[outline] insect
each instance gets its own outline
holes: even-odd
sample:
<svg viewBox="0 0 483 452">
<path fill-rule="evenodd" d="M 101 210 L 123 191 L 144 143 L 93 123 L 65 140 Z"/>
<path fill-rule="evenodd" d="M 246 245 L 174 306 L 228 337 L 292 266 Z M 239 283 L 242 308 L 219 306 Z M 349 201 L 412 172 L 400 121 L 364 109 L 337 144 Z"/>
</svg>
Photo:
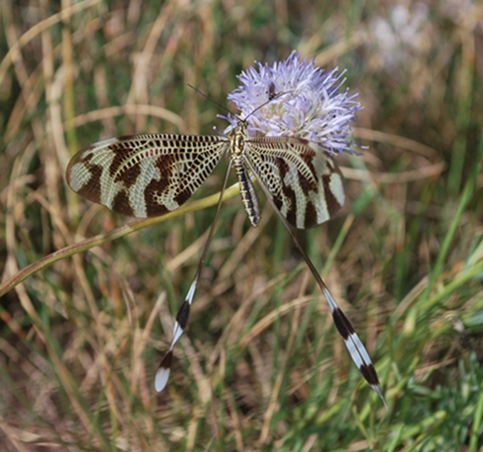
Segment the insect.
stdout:
<svg viewBox="0 0 483 452">
<path fill-rule="evenodd" d="M 260 220 L 260 209 L 252 178 L 256 178 L 262 190 L 294 241 L 310 269 L 327 301 L 336 326 L 360 372 L 385 403 L 376 372 L 369 355 L 350 322 L 336 302 L 320 275 L 292 232 L 290 225 L 302 229 L 318 225 L 330 219 L 341 208 L 345 200 L 342 175 L 335 159 L 318 144 L 296 137 L 249 137 L 246 132 L 249 116 L 238 120 L 238 124 L 228 135 L 210 136 L 163 134 L 147 134 L 124 136 L 100 141 L 78 152 L 69 163 L 66 173 L 68 183 L 75 192 L 118 213 L 139 218 L 159 216 L 176 209 L 186 202 L 204 182 L 224 155 L 228 153 L 229 161 L 214 219 L 204 246 L 199 264 L 188 292 L 177 314 L 170 346 L 156 373 L 155 388 L 158 392 L 164 389 L 169 377 L 174 347 L 186 328 L 192 303 L 219 212 L 222 198 L 232 166 L 238 178 L 242 203 L 252 225 L 257 226 Z M 273 84 L 268 89 L 268 103 L 276 96 Z"/>
<path fill-rule="evenodd" d="M 269 101 L 272 100 L 277 97 L 277 95 L 275 89 L 275 85 L 272 81 L 269 85 L 268 92 L 268 99 Z"/>
</svg>

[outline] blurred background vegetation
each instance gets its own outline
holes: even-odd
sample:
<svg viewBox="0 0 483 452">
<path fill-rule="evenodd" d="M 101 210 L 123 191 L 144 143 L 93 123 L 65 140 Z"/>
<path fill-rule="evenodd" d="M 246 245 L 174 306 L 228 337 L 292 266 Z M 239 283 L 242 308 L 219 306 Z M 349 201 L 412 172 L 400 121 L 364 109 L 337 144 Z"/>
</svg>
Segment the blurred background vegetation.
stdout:
<svg viewBox="0 0 483 452">
<path fill-rule="evenodd" d="M 483 179 L 481 171 L 483 108 L 483 4 L 472 0 L 429 0 L 422 2 L 234 1 L 43 0 L 1 1 L 0 12 L 0 319 L 0 447 L 2 451 L 162 450 L 281 450 L 285 451 L 350 450 L 483 450 L 483 428 Z M 66 185 L 64 173 L 69 158 L 82 147 L 111 136 L 142 132 L 211 133 L 214 125 L 223 130 L 219 107 L 187 86 L 188 82 L 228 108 L 226 95 L 237 86 L 236 75 L 257 61 L 270 63 L 286 58 L 294 48 L 324 68 L 347 68 L 347 84 L 365 108 L 358 114 L 354 134 L 360 145 L 369 146 L 362 157 L 341 157 L 349 201 L 333 221 L 297 235 L 362 337 L 374 359 L 390 409 L 386 410 L 353 366 L 312 277 L 268 205 L 259 228 L 250 227 L 238 196 L 226 201 L 196 297 L 188 329 L 176 351 L 171 380 L 165 393 L 155 395 L 152 378 L 171 337 L 173 317 L 189 286 L 215 208 L 192 211 L 172 220 L 141 224 L 134 234 L 125 225 L 134 222 L 77 197 Z M 225 167 L 223 162 L 195 197 L 199 200 L 218 191 Z"/>
</svg>

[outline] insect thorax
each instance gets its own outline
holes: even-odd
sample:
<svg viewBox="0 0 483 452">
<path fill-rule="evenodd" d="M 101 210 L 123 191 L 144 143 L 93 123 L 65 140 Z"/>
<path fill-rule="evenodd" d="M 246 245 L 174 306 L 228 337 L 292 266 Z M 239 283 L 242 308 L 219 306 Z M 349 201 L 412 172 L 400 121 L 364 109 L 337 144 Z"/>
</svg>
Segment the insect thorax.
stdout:
<svg viewBox="0 0 483 452">
<path fill-rule="evenodd" d="M 241 198 L 246 212 L 253 226 L 258 226 L 260 219 L 260 211 L 259 204 L 254 187 L 250 179 L 249 170 L 247 166 L 247 159 L 243 156 L 246 151 L 245 145 L 246 133 L 246 122 L 240 120 L 230 140 L 230 154 L 231 161 L 237 175 L 239 182 Z"/>
<path fill-rule="evenodd" d="M 245 145 L 244 144 L 245 138 L 246 140 L 247 134 L 246 136 L 247 125 L 245 121 L 240 120 L 237 125 L 237 126 L 232 133 L 230 140 L 230 150 L 232 158 L 235 159 L 243 154 Z"/>
</svg>

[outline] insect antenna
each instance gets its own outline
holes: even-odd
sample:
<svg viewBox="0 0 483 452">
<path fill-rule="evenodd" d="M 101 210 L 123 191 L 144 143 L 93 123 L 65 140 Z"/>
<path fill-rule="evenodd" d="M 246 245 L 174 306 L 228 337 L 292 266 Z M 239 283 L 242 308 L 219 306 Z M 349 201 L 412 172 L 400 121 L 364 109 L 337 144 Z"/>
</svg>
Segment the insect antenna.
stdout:
<svg viewBox="0 0 483 452">
<path fill-rule="evenodd" d="M 213 99 L 194 86 L 188 83 L 187 85 L 201 95 L 212 102 L 219 107 L 228 113 L 234 116 L 241 122 L 245 122 L 255 113 L 275 99 L 276 99 L 285 95 L 293 92 L 293 90 L 277 93 L 275 91 L 275 85 L 271 81 L 268 90 L 268 100 L 264 102 L 249 113 L 246 118 L 242 119 L 238 114 L 233 113 L 226 107 Z"/>
<path fill-rule="evenodd" d="M 281 97 L 287 94 L 289 94 L 293 92 L 293 90 L 283 92 L 279 93 L 275 93 L 275 87 L 273 83 L 274 82 L 270 82 L 268 93 L 268 100 L 263 103 L 257 107 L 247 115 L 247 116 L 243 121 L 243 122 L 247 122 L 250 117 L 262 108 L 273 101 L 273 100 Z"/>
<path fill-rule="evenodd" d="M 194 86 L 188 83 L 187 85 L 194 90 L 199 94 L 216 105 L 223 110 L 230 114 L 233 114 L 228 108 L 223 105 L 207 95 L 200 90 Z"/>
</svg>

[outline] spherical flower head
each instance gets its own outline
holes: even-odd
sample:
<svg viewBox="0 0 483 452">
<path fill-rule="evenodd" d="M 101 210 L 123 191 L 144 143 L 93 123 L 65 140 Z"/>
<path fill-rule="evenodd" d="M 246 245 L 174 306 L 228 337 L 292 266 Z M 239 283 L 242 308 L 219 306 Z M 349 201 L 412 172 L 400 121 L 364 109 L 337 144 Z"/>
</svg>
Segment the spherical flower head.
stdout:
<svg viewBox="0 0 483 452">
<path fill-rule="evenodd" d="M 357 94 L 349 95 L 348 89 L 341 89 L 345 81 L 343 77 L 345 71 L 338 72 L 337 68 L 329 72 L 315 66 L 314 61 L 302 60 L 299 53 L 294 52 L 284 61 L 275 63 L 271 66 L 259 63 L 238 75 L 241 85 L 228 95 L 228 99 L 234 103 L 240 111 L 239 116 L 231 115 L 224 117 L 231 123 L 224 132 L 227 133 L 236 128 L 240 119 L 247 119 L 247 136 L 293 136 L 303 138 L 318 144 L 325 150 L 332 154 L 347 152 L 358 155 L 350 146 L 354 146 L 351 135 L 351 126 L 355 112 L 363 108 L 355 100 Z"/>
</svg>

